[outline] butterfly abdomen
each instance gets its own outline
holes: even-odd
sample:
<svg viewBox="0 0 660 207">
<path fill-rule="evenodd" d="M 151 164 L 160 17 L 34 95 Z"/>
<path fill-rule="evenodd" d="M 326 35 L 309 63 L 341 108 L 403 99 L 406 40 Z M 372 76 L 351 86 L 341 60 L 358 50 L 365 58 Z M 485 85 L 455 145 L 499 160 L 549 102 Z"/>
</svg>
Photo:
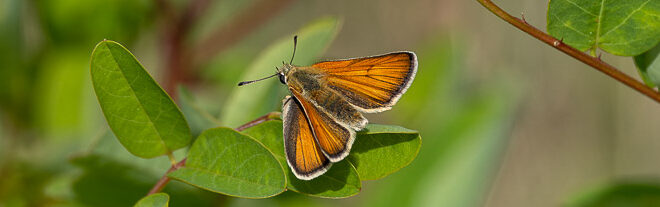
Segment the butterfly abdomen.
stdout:
<svg viewBox="0 0 660 207">
<path fill-rule="evenodd" d="M 367 122 L 366 118 L 343 98 L 330 88 L 324 87 L 320 90 L 309 91 L 307 94 L 308 99 L 315 103 L 318 107 L 322 109 L 337 121 L 348 125 L 355 130 L 359 130 L 365 127 Z"/>
</svg>

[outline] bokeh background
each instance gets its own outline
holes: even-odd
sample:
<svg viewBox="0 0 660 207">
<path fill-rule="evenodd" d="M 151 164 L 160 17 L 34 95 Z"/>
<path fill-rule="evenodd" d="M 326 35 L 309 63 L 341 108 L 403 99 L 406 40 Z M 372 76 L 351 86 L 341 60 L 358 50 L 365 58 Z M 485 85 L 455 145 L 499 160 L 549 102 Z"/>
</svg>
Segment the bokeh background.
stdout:
<svg viewBox="0 0 660 207">
<path fill-rule="evenodd" d="M 175 0 L 0 0 L 0 206 L 112 206 L 130 204 L 148 192 L 135 189 L 149 188 L 167 167 L 160 166 L 146 170 L 125 165 L 104 165 L 99 168 L 121 168 L 120 173 L 132 179 L 111 183 L 106 176 L 94 177 L 92 170 L 75 165 L 70 159 L 95 147 L 117 146 L 116 140 L 104 140 L 107 128 L 90 83 L 89 58 L 95 44 L 104 39 L 111 39 L 126 45 L 165 89 L 175 96 L 179 83 L 189 89 L 201 108 L 216 117 L 244 70 L 266 45 L 283 38 L 291 38 L 296 30 L 319 18 L 330 17 L 341 19 L 341 30 L 320 59 L 342 58 L 372 55 L 401 50 L 415 51 L 419 57 L 419 71 L 412 87 L 393 110 L 368 117 L 374 123 L 401 125 L 421 132 L 423 143 L 419 156 L 411 165 L 384 179 L 364 183 L 361 194 L 340 201 L 314 198 L 290 192 L 269 199 L 257 200 L 231 198 L 181 186 L 188 197 L 172 197 L 172 203 L 208 205 L 251 206 L 497 206 L 563 206 L 578 205 L 609 186 L 624 183 L 629 196 L 644 195 L 650 206 L 656 206 L 660 167 L 657 163 L 660 152 L 660 109 L 655 102 L 519 31 L 491 14 L 475 1 L 455 0 L 431 0 L 397 1 L 392 0 L 340 1 L 251 0 L 237 1 Z M 513 15 L 524 15 L 529 24 L 545 29 L 547 1 L 514 0 L 495 2 Z M 632 59 L 604 54 L 603 60 L 638 78 Z M 130 156 L 121 147 L 109 148 L 104 151 L 117 157 Z M 262 104 L 271 110 L 279 110 L 279 101 Z M 92 192 L 84 187 L 118 189 Z M 282 93 L 272 93 L 273 100 L 280 100 Z"/>
</svg>

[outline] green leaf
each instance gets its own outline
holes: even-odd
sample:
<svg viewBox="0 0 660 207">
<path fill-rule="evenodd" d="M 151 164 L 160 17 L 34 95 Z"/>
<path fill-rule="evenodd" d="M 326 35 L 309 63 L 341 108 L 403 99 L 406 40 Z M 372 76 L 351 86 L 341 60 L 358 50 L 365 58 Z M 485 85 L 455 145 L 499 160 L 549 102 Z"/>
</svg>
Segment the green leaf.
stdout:
<svg viewBox="0 0 660 207">
<path fill-rule="evenodd" d="M 622 182 L 601 187 L 580 196 L 568 206 L 581 207 L 616 207 L 620 206 L 641 207 L 647 207 L 658 206 L 660 203 L 660 185 L 652 182 Z"/>
<path fill-rule="evenodd" d="M 87 67 L 89 55 L 87 51 L 83 52 L 72 50 L 58 49 L 60 50 L 48 52 L 41 61 L 41 70 L 35 85 L 39 89 L 35 91 L 35 102 L 41 104 L 34 104 L 34 112 L 40 115 L 35 117 L 38 126 L 51 135 L 62 135 L 59 133 L 89 128 L 96 128 L 97 124 L 90 124 L 88 120 L 83 120 L 88 111 L 85 110 L 86 106 L 84 101 L 88 91 L 80 89 L 89 88 Z M 66 138 L 72 139 L 72 136 L 66 136 Z"/>
<path fill-rule="evenodd" d="M 634 57 L 634 61 L 641 76 L 645 83 L 650 87 L 655 87 L 660 85 L 660 43 L 657 46 L 646 52 Z"/>
<path fill-rule="evenodd" d="M 252 119 L 273 110 L 280 105 L 279 101 L 274 100 L 273 98 L 282 99 L 277 92 L 273 91 L 275 84 L 279 83 L 275 78 L 270 80 L 235 88 L 229 96 L 227 103 L 223 107 L 220 122 L 227 126 L 235 127 Z M 295 58 L 293 62 L 296 65 L 308 65 L 317 59 L 333 40 L 337 33 L 340 24 L 338 20 L 334 18 L 324 18 L 313 22 L 294 33 L 298 35 L 298 46 Z M 270 75 L 275 72 L 275 67 L 280 67 L 283 61 L 290 61 L 293 45 L 293 35 L 279 39 L 273 44 L 265 48 L 261 54 L 253 61 L 241 78 L 241 80 L 252 80 Z M 280 85 L 280 88 L 274 88 L 281 90 L 286 88 Z M 271 94 L 272 97 L 267 96 Z"/>
<path fill-rule="evenodd" d="M 233 196 L 252 198 L 263 198 L 277 195 L 285 190 L 286 181 L 283 169 L 271 152 L 261 144 L 250 137 L 228 128 L 215 128 L 204 131 L 197 139 L 191 148 L 185 166 L 169 174 L 173 178 L 196 186 L 211 191 Z"/>
<path fill-rule="evenodd" d="M 403 168 L 412 162 L 417 155 L 421 147 L 421 137 L 417 131 L 411 130 L 398 126 L 392 126 L 373 124 L 369 124 L 366 129 L 358 133 L 356 141 L 348 158 L 357 170 L 361 180 L 375 180 L 380 179 Z"/>
<path fill-rule="evenodd" d="M 591 50 L 593 56 L 597 48 L 616 55 L 627 56 L 632 56 L 640 54 L 650 49 L 660 41 L 660 1 L 652 0 L 601 1 L 597 0 L 551 0 L 549 4 L 547 30 L 553 36 L 582 51 Z"/>
<path fill-rule="evenodd" d="M 343 161 L 336 163 L 324 174 L 310 181 L 306 181 L 297 179 L 290 169 L 284 155 L 283 130 L 282 121 L 276 120 L 272 120 L 247 129 L 244 132 L 262 143 L 273 152 L 278 161 L 286 168 L 288 182 L 287 189 L 303 194 L 320 197 L 337 198 L 347 197 L 358 194 L 362 186 L 357 172 L 350 163 Z"/>
<path fill-rule="evenodd" d="M 203 131 L 207 129 L 219 126 L 218 121 L 212 116 L 201 108 L 197 103 L 189 90 L 188 90 L 183 86 L 179 86 L 178 90 L 180 106 L 183 113 L 190 126 L 191 130 L 193 136 L 196 137 Z"/>
<path fill-rule="evenodd" d="M 135 205 L 135 207 L 167 207 L 169 202 L 169 195 L 165 193 L 157 193 L 150 195 L 143 198 L 138 201 Z"/>
<path fill-rule="evenodd" d="M 99 102 L 109 126 L 122 144 L 128 151 L 137 156 L 147 158 L 159 156 L 180 148 L 187 146 L 191 139 L 191 132 L 181 112 L 173 101 L 151 77 L 137 60 L 126 48 L 115 42 L 106 40 L 99 43 L 93 51 L 91 63 L 91 73 L 94 88 Z"/>
<path fill-rule="evenodd" d="M 293 191 L 303 194 L 311 196 L 327 198 L 343 198 L 356 195 L 360 192 L 361 186 L 360 178 L 355 168 L 346 159 L 334 164 L 327 172 L 312 180 L 303 180 L 297 179 L 289 169 L 288 176 L 289 180 L 287 188 Z"/>
</svg>

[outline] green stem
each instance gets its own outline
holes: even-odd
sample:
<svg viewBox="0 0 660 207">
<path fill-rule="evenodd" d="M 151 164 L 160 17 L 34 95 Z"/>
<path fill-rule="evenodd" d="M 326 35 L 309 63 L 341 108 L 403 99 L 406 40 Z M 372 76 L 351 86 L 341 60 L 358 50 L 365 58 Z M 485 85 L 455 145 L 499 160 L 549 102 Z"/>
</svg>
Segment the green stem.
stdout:
<svg viewBox="0 0 660 207">
<path fill-rule="evenodd" d="M 590 50 L 590 54 L 592 57 L 596 57 L 596 53 L 597 49 L 595 47 Z"/>
<path fill-rule="evenodd" d="M 620 71 L 616 68 L 602 61 L 599 57 L 591 56 L 570 46 L 563 43 L 562 40 L 559 40 L 549 35 L 530 25 L 525 21 L 518 18 L 514 17 L 503 10 L 496 5 L 490 0 L 476 0 L 491 12 L 505 21 L 543 42 L 582 62 L 603 73 L 631 88 L 643 94 L 657 102 L 660 103 L 660 93 L 652 88 Z M 595 49 L 592 51 L 595 56 Z"/>
<path fill-rule="evenodd" d="M 170 151 L 168 151 L 167 154 L 168 157 L 171 162 L 172 166 L 174 166 L 178 163 L 177 162 L 172 152 Z"/>
</svg>

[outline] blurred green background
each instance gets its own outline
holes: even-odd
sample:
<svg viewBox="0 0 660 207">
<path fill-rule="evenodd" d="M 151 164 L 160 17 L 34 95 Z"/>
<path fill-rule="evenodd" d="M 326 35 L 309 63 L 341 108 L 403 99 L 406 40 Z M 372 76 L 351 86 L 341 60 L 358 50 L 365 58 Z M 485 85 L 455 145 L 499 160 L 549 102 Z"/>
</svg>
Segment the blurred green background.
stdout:
<svg viewBox="0 0 660 207">
<path fill-rule="evenodd" d="M 660 147 L 660 108 L 651 100 L 524 34 L 492 15 L 475 1 L 452 0 L 378 1 L 324 1 L 264 0 L 227 1 L 193 0 L 0 0 L 0 206 L 129 206 L 143 196 L 168 167 L 166 158 L 148 160 L 132 157 L 109 133 L 90 83 L 89 58 L 95 44 L 104 39 L 115 40 L 127 46 L 161 85 L 175 98 L 178 84 L 190 89 L 198 108 L 216 117 L 221 116 L 223 105 L 246 69 L 265 46 L 283 38 L 292 38 L 294 31 L 320 18 L 338 18 L 342 23 L 335 39 L 320 57 L 327 59 L 366 56 L 401 50 L 415 51 L 419 58 L 419 72 L 412 86 L 393 110 L 367 116 L 372 123 L 394 124 L 421 131 L 423 142 L 419 156 L 407 167 L 385 179 L 363 183 L 362 193 L 348 199 L 332 200 L 309 197 L 290 192 L 268 199 L 256 200 L 233 198 L 199 190 L 176 181 L 168 185 L 172 206 L 263 206 L 539 206 L 590 205 L 589 201 L 621 191 L 624 199 L 643 200 L 650 206 L 659 206 L 660 165 L 656 165 Z M 526 20 L 539 28 L 545 28 L 547 2 L 532 0 L 496 1 L 511 14 L 524 13 Z M 267 111 L 278 110 L 285 89 L 278 83 L 261 106 Z M 605 54 L 604 60 L 637 77 L 632 59 Z M 619 182 L 627 185 L 610 187 Z"/>
</svg>

